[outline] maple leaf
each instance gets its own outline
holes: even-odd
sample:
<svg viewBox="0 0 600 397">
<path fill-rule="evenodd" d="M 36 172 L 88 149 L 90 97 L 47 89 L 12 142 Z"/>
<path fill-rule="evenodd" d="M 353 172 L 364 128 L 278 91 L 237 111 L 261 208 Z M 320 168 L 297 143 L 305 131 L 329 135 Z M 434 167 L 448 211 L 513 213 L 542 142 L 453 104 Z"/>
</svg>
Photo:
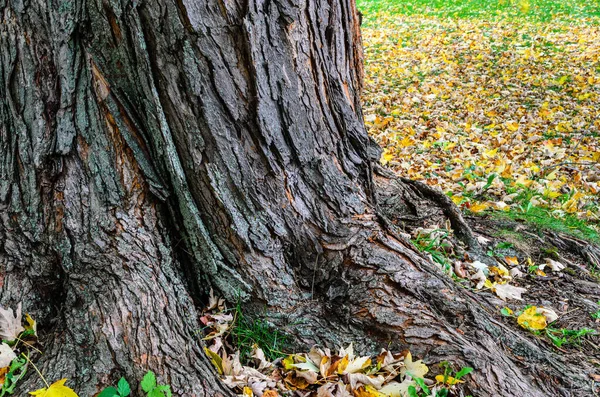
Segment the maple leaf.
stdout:
<svg viewBox="0 0 600 397">
<path fill-rule="evenodd" d="M 16 316 L 10 308 L 6 309 L 0 307 L 0 340 L 5 340 L 10 342 L 18 338 L 19 334 L 25 330 L 21 324 L 21 303 L 19 303 L 16 310 Z"/>
<path fill-rule="evenodd" d="M 413 378 L 423 378 L 427 374 L 429 370 L 427 366 L 420 360 L 413 362 L 411 353 L 409 351 L 405 357 L 404 362 L 404 366 L 401 370 L 401 375 L 409 375 Z"/>
<path fill-rule="evenodd" d="M 78 395 L 70 388 L 65 385 L 67 378 L 56 381 L 47 388 L 44 388 L 28 393 L 34 396 L 41 397 L 78 397 Z"/>
</svg>

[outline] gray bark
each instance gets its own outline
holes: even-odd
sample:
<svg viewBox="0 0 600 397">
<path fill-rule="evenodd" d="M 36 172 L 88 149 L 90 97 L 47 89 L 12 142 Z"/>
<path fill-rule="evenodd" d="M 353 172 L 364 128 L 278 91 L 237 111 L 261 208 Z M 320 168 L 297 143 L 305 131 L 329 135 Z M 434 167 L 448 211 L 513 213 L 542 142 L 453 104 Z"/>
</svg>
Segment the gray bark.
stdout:
<svg viewBox="0 0 600 397">
<path fill-rule="evenodd" d="M 394 201 L 393 208 L 415 205 L 416 193 L 400 181 L 372 176 L 380 151 L 364 131 L 360 106 L 362 58 L 358 21 L 354 0 L 224 0 L 124 0 L 20 1 L 0 0 L 0 302 L 6 306 L 20 301 L 38 320 L 45 352 L 37 364 L 51 378 L 69 377 L 82 397 L 94 394 L 123 375 L 136 380 L 151 368 L 181 396 L 229 394 L 216 379 L 195 332 L 200 328 L 196 306 L 211 287 L 233 302 L 241 295 L 248 309 L 264 314 L 273 325 L 292 335 L 297 345 L 354 343 L 372 351 L 389 343 L 433 362 L 444 359 L 476 368 L 468 387 L 477 395 L 527 396 L 588 394 L 590 389 L 584 373 L 551 351 L 491 320 L 486 311 L 493 305 L 481 302 L 440 273 L 396 233 L 379 201 Z M 39 386 L 40 381 L 30 375 L 23 389 Z"/>
</svg>

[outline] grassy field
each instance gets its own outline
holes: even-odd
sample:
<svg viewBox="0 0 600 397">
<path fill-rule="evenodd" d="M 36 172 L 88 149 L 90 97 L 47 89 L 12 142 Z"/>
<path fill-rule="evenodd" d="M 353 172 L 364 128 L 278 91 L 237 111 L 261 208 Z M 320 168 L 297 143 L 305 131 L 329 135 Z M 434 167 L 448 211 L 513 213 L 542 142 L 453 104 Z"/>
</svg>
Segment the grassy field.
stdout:
<svg viewBox="0 0 600 397">
<path fill-rule="evenodd" d="M 358 0 L 358 5 L 363 14 L 363 36 L 365 48 L 366 72 L 364 105 L 366 122 L 371 133 L 385 149 L 382 161 L 403 174 L 441 187 L 457 204 L 474 213 L 493 211 L 512 217 L 546 221 L 551 225 L 559 224 L 587 237 L 596 238 L 599 215 L 600 169 L 600 3 L 596 1 L 459 0 L 443 1 Z"/>
<path fill-rule="evenodd" d="M 412 15 L 447 18 L 481 18 L 488 19 L 508 17 L 540 22 L 547 22 L 555 20 L 571 20 L 586 21 L 594 23 L 599 22 L 594 19 L 600 17 L 600 2 L 596 0 L 569 0 L 563 1 L 549 0 L 419 0 L 358 0 L 359 7 L 366 16 L 366 22 L 370 25 L 376 25 L 376 14 L 381 13 L 389 15 Z"/>
</svg>

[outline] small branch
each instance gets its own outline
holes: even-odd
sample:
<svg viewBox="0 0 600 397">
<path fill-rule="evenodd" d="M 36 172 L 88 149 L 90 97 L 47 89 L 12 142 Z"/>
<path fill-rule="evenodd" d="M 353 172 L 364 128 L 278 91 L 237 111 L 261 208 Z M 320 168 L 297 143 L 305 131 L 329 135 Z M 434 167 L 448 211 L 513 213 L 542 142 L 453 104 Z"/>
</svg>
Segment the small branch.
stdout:
<svg viewBox="0 0 600 397">
<path fill-rule="evenodd" d="M 444 214 L 449 220 L 456 235 L 462 242 L 466 244 L 469 249 L 478 255 L 482 255 L 482 250 L 480 245 L 469 226 L 464 219 L 461 212 L 451 199 L 439 190 L 421 182 L 401 177 L 400 179 L 404 182 L 410 185 L 422 193 L 425 197 L 430 199 L 436 203 L 442 210 Z"/>
</svg>

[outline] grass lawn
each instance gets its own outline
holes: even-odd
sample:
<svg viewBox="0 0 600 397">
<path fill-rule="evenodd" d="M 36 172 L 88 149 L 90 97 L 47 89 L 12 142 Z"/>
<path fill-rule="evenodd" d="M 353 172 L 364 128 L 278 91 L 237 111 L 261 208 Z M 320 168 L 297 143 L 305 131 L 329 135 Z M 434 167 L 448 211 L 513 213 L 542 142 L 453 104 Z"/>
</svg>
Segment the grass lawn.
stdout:
<svg viewBox="0 0 600 397">
<path fill-rule="evenodd" d="M 547 22 L 558 19 L 569 20 L 577 19 L 582 20 L 600 17 L 600 2 L 596 0 L 569 0 L 563 1 L 547 0 L 418 0 L 357 0 L 358 6 L 366 16 L 366 22 L 370 25 L 376 25 L 376 13 L 382 13 L 396 15 L 412 15 L 438 17 L 469 18 L 481 18 L 488 19 L 500 17 L 513 17 L 532 21 Z M 590 21 L 596 23 L 599 21 Z"/>
<path fill-rule="evenodd" d="M 539 218 L 541 213 L 553 220 L 549 225 L 561 224 L 569 229 L 577 229 L 579 224 L 597 229 L 600 211 L 600 1 L 457 0 L 443 1 L 358 0 L 358 7 L 363 13 L 363 38 L 365 47 L 366 71 L 364 105 L 365 119 L 371 135 L 384 147 L 382 161 L 404 175 L 441 187 L 457 204 L 474 213 L 502 210 L 512 217 Z"/>
</svg>

